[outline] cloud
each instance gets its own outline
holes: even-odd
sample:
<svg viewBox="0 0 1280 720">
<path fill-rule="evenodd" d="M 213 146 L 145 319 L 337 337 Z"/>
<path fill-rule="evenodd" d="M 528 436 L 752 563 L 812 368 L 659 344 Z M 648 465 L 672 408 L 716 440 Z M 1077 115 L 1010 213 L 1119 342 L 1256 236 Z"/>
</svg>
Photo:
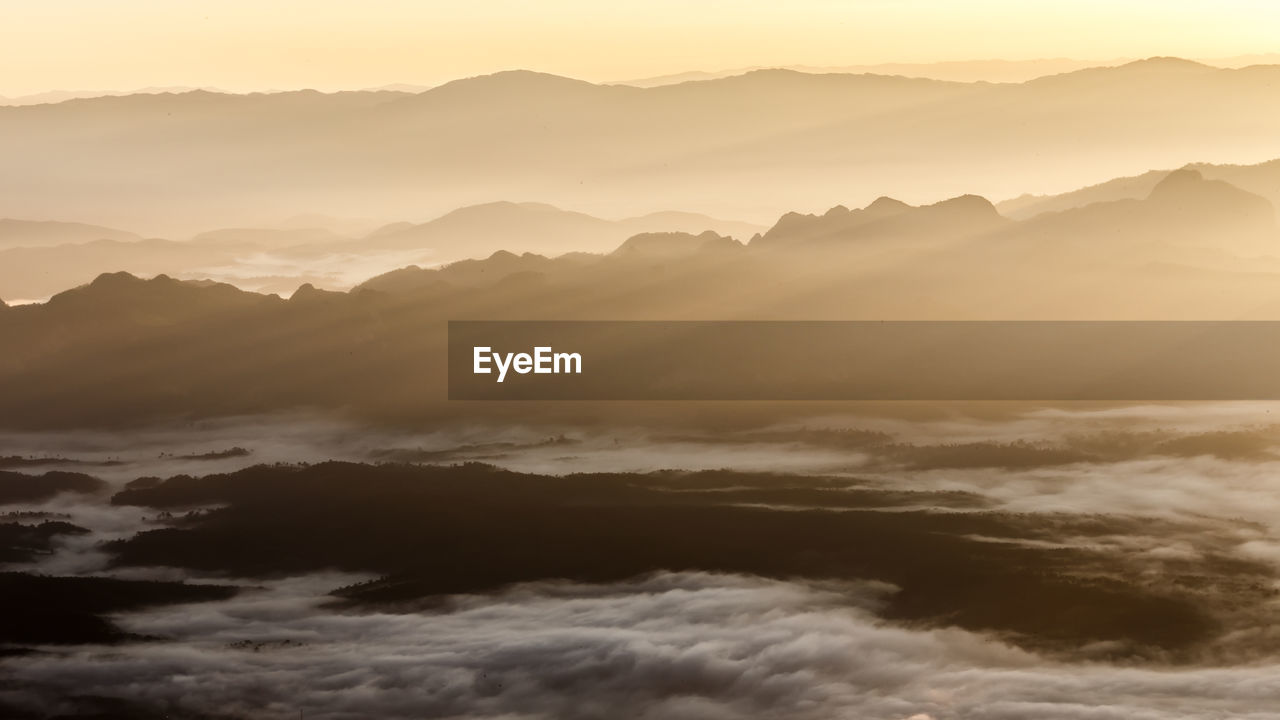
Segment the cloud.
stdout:
<svg viewBox="0 0 1280 720">
<path fill-rule="evenodd" d="M 257 718 L 387 718 L 510 718 L 714 720 L 764 717 L 930 720 L 1085 719 L 1261 718 L 1280 703 L 1280 666 L 1146 669 L 1052 662 L 983 636 L 952 629 L 918 630 L 882 624 L 869 610 L 889 588 L 878 585 L 805 585 L 732 576 L 688 573 L 659 575 L 629 583 L 595 587 L 550 582 L 519 587 L 501 595 L 461 597 L 445 612 L 346 614 L 316 609 L 313 592 L 339 577 L 296 578 L 227 602 L 158 610 L 122 619 L 132 631 L 176 635 L 177 641 L 47 654 L 5 661 L 4 671 L 15 687 L 122 697 L 176 712 L 213 712 Z M 30 703 L 36 692 L 18 691 Z"/>
<path fill-rule="evenodd" d="M 277 581 L 228 601 L 157 609 L 118 618 L 129 631 L 174 639 L 108 648 L 74 648 L 0 661 L 0 703 L 19 701 L 55 711 L 60 697 L 76 694 L 122 697 L 170 711 L 264 718 L 422 718 L 717 720 L 775 717 L 803 720 L 1139 720 L 1276 718 L 1280 700 L 1280 664 L 1270 661 L 1207 667 L 1129 667 L 1099 662 L 1062 662 L 1028 653 L 979 633 L 895 626 L 876 619 L 874 611 L 887 588 L 872 584 L 805 584 L 685 572 L 614 585 L 532 584 L 494 595 L 456 598 L 447 609 L 416 613 L 346 613 L 318 606 L 326 591 L 362 578 L 322 574 Z M 1155 457 L 1017 469 L 870 470 L 861 451 L 725 438 L 658 440 L 643 428 L 600 430 L 479 426 L 426 431 L 375 432 L 334 421 L 282 418 L 227 421 L 138 434 L 2 435 L 5 446 L 87 460 L 121 456 L 126 464 L 88 470 L 118 485 L 141 474 L 224 472 L 255 463 L 368 458 L 386 448 L 438 450 L 468 446 L 498 465 L 539 472 L 725 467 L 805 473 L 843 472 L 854 482 L 900 489 L 968 491 L 982 495 L 1001 509 L 1050 517 L 1059 512 L 1174 520 L 1177 525 L 1135 523 L 1133 533 L 1059 539 L 1065 544 L 1084 542 L 1145 564 L 1190 562 L 1224 553 L 1280 564 L 1280 462 L 1197 457 Z M 957 416 L 925 421 L 859 417 L 806 421 L 802 426 L 876 430 L 913 443 L 1059 441 L 1074 433 L 1157 430 L 1196 434 L 1270 421 L 1271 406 L 1224 404 L 1093 410 L 1036 410 L 990 420 Z M 143 509 L 105 506 L 103 497 L 64 496 L 41 505 L 95 531 L 44 560 L 43 572 L 100 572 L 95 542 L 129 534 L 141 525 Z M 1227 662 L 1252 647 L 1275 647 L 1269 618 L 1244 619 L 1221 644 Z M 194 462 L 170 457 L 234 447 L 253 449 L 250 457 Z M 541 442 L 564 431 L 571 444 Z"/>
</svg>

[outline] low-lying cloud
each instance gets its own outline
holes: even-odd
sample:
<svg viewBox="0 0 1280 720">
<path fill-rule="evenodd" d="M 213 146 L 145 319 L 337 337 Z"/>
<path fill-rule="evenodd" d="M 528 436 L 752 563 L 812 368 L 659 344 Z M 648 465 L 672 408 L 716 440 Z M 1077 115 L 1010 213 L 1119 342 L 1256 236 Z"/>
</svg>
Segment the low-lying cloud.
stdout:
<svg viewBox="0 0 1280 720">
<path fill-rule="evenodd" d="M 499 595 L 458 598 L 449 610 L 402 614 L 332 614 L 315 609 L 313 591 L 336 577 L 287 582 L 227 602 L 169 608 L 122 619 L 135 632 L 170 635 L 178 641 L 42 655 L 4 662 L 10 684 L 2 699 L 55 706 L 49 697 L 75 694 L 120 697 L 170 712 L 261 718 L 509 718 L 715 720 L 756 717 L 948 720 L 1077 719 L 1265 718 L 1280 704 L 1280 666 L 1158 669 L 1052 662 L 980 635 L 952 629 L 919 630 L 892 626 L 876 620 L 871 610 L 888 588 L 876 585 L 808 585 L 686 572 L 609 586 L 527 585 Z"/>
</svg>

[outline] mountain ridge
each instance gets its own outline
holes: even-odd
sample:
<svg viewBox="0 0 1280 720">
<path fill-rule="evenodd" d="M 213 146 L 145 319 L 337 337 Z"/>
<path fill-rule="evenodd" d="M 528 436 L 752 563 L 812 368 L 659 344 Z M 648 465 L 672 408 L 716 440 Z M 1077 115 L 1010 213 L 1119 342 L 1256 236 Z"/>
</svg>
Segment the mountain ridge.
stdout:
<svg viewBox="0 0 1280 720">
<path fill-rule="evenodd" d="M 632 217 L 666 206 L 763 224 L 788 210 L 806 211 L 888 195 L 916 204 L 970 192 L 993 198 L 1086 184 L 1099 176 L 1119 177 L 1135 167 L 1169 167 L 1190 155 L 1222 164 L 1280 156 L 1280 139 L 1267 119 L 1280 115 L 1280 100 L 1274 92 L 1280 68 L 1155 73 L 1166 79 L 1153 83 L 1141 67 L 1160 67 L 1163 60 L 1080 75 L 1062 85 L 964 83 L 875 75 L 810 74 L 777 70 L 649 89 L 602 85 L 538 73 L 516 72 L 459 80 L 418 94 L 362 92 L 226 95 L 207 93 L 102 98 L 28 107 L 0 107 L 0 152 L 11 160 L 1 172 L 0 216 L 53 217 L 138 230 L 149 237 L 184 237 L 210 227 L 240 227 L 323 208 L 333 216 L 393 218 L 440 214 L 490 197 L 531 198 L 601 217 Z"/>
</svg>

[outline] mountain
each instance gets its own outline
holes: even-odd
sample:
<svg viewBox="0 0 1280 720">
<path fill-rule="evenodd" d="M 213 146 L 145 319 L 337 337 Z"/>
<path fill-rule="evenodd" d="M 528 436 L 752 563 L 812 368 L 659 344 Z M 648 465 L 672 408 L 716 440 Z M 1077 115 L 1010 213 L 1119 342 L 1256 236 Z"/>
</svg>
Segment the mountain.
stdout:
<svg viewBox="0 0 1280 720">
<path fill-rule="evenodd" d="M 1019 61 L 995 60 L 949 61 L 930 63 L 889 63 L 843 66 L 786 66 L 775 68 L 817 74 L 865 74 L 892 75 L 957 82 L 1018 83 L 1053 74 L 1059 74 L 1106 64 L 1094 61 L 1053 58 Z M 712 72 L 695 71 L 616 82 L 612 84 L 642 87 L 655 87 L 693 81 L 711 80 L 738 75 L 765 68 L 754 67 Z"/>
<path fill-rule="evenodd" d="M 105 240 L 45 247 L 0 249 L 0 293 L 11 299 L 39 299 L 48 297 L 61 290 L 90 282 L 102 273 L 120 271 L 149 276 L 165 273 L 179 274 L 197 267 L 230 262 L 243 247 L 212 247 L 204 245 L 153 239 L 129 241 Z"/>
<path fill-rule="evenodd" d="M 10 105 L 15 106 L 60 103 L 68 100 L 109 96 L 118 96 L 138 94 L 172 93 L 189 92 L 196 88 L 181 86 L 173 87 L 157 87 L 147 88 L 131 91 L 62 91 L 58 90 L 12 97 L 0 97 L 0 105 Z"/>
<path fill-rule="evenodd" d="M 1264 198 L 1219 180 L 1207 180 L 1200 172 L 1187 168 L 1163 176 L 1142 199 L 1109 200 L 1036 215 L 988 237 L 956 247 L 943 261 L 957 268 L 996 264 L 1042 268 L 1072 263 L 1090 267 L 1168 263 L 1204 268 L 1274 269 L 1280 261 L 1280 233 L 1273 206 Z"/>
<path fill-rule="evenodd" d="M 411 250 L 428 251 L 437 263 L 490 254 L 499 250 L 561 254 L 572 252 L 605 252 L 632 235 L 647 232 L 696 232 L 707 231 L 748 237 L 762 228 L 752 224 L 719 220 L 693 213 L 664 212 L 612 221 L 539 203 L 496 202 L 458 209 L 427 223 L 417 224 L 398 223 L 379 229 L 351 246 L 363 250 Z"/>
<path fill-rule="evenodd" d="M 0 311 L 0 426 L 88 425 L 277 411 L 303 407 L 333 409 L 388 421 L 455 418 L 461 407 L 445 403 L 445 321 L 460 319 L 876 319 L 1280 319 L 1280 231 L 1266 199 L 1187 169 L 1163 179 L 1145 198 L 1102 202 L 1019 221 L 1001 218 L 983 198 L 970 195 L 923 207 L 883 198 L 857 210 L 840 207 L 819 215 L 787 215 L 747 245 L 714 233 L 639 234 L 607 253 L 571 253 L 556 257 L 507 251 L 433 268 L 406 268 L 377 277 L 344 294 L 304 288 L 288 301 L 217 284 L 110 274 L 42 303 Z M 517 411 L 499 406 L 466 406 L 467 417 Z M 524 404 L 519 412 L 542 411 Z"/>
<path fill-rule="evenodd" d="M 136 241 L 141 239 L 138 235 L 121 230 L 74 222 L 37 221 L 0 218 L 0 250 L 16 247 L 46 247 L 72 243 L 83 243 L 97 240 L 126 241 Z"/>
<path fill-rule="evenodd" d="M 460 80 L 423 92 L 299 92 L 235 95 L 199 91 L 71 100 L 46 106 L 0 107 L 0 215 L 50 217 L 140 229 L 151 236 L 186 237 L 208 227 L 261 226 L 263 218 L 322 212 L 332 216 L 389 218 L 439 215 L 494 197 L 520 198 L 577 210 L 596 217 L 632 217 L 668 207 L 762 223 L 792 209 L 810 213 L 839 204 L 863 205 L 884 194 L 918 205 L 968 193 L 997 198 L 1077 187 L 1144 168 L 1181 166 L 1190 157 L 1221 164 L 1280 157 L 1280 140 L 1270 119 L 1280 115 L 1280 66 L 1227 69 L 1154 58 L 1107 69 L 1077 71 L 1020 83 L 965 83 L 872 74 L 819 74 L 774 70 L 647 88 L 597 84 L 520 70 Z"/>
<path fill-rule="evenodd" d="M 730 237 L 719 235 L 711 230 L 697 235 L 685 232 L 645 233 L 638 234 L 628 239 L 610 254 L 630 259 L 645 258 L 662 260 L 684 258 L 694 255 L 711 252 L 737 252 L 744 249 L 744 245 Z"/>
<path fill-rule="evenodd" d="M 1146 197 L 1161 181 L 1175 171 L 1171 170 L 1156 170 L 1135 176 L 1118 178 L 1099 184 L 1057 195 L 1038 196 L 1026 195 L 999 203 L 997 207 L 1005 215 L 1016 218 L 1025 218 L 1046 212 L 1059 211 L 1099 202 Z M 1217 165 L 1200 163 L 1186 164 L 1185 169 L 1194 170 L 1207 179 L 1224 181 L 1265 198 L 1274 206 L 1280 209 L 1280 159 L 1253 165 Z"/>
<path fill-rule="evenodd" d="M 46 298 L 64 289 L 86 283 L 103 273 L 122 271 L 144 276 L 163 275 L 210 278 L 252 290 L 287 295 L 304 282 L 328 289 L 346 289 L 373 276 L 413 263 L 435 264 L 488 255 L 501 249 L 559 254 L 576 251 L 607 252 L 632 235 L 648 232 L 717 232 L 747 237 L 763 228 L 755 225 L 716 219 L 692 213 L 662 212 L 615 222 L 535 203 L 499 202 L 459 209 L 427 223 L 398 223 L 384 226 L 357 240 L 323 227 L 227 228 L 200 233 L 185 242 L 159 239 L 99 240 L 33 247 L 0 248 L 0 297 L 30 301 Z M 107 230 L 71 224 L 71 229 L 88 236 L 103 234 Z"/>
<path fill-rule="evenodd" d="M 135 323 L 152 327 L 174 326 L 193 321 L 201 317 L 257 305 L 279 302 L 279 298 L 243 292 L 227 284 L 178 281 L 163 275 L 144 280 L 123 272 L 102 274 L 89 284 L 60 293 L 41 306 L 54 314 L 96 317 L 109 325 L 126 325 Z"/>
<path fill-rule="evenodd" d="M 942 245 L 955 239 L 990 231 L 1002 225 L 1005 221 L 990 202 L 978 196 L 966 195 L 926 206 L 914 207 L 888 197 L 879 198 L 863 209 L 850 210 L 842 206 L 836 206 L 820 216 L 791 213 L 783 216 L 772 229 L 752 241 L 752 247 L 767 247 L 782 244 L 836 244 L 855 247 L 886 242 L 899 250 L 906 245 Z"/>
</svg>

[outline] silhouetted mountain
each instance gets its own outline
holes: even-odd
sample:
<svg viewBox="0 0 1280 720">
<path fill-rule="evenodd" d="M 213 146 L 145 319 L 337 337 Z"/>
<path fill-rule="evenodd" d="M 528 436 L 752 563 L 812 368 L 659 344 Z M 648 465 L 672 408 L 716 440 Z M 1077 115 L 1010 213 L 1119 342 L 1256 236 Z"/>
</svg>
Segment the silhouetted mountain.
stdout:
<svg viewBox="0 0 1280 720">
<path fill-rule="evenodd" d="M 87 529 L 62 521 L 46 520 L 37 524 L 27 525 L 12 522 L 0 523 L 0 563 L 21 563 L 32 562 L 42 555 L 46 555 L 54 551 L 56 543 L 63 537 L 82 535 L 89 533 Z M 22 500 L 7 502 L 24 502 Z"/>
<path fill-rule="evenodd" d="M 334 302 L 343 297 L 343 293 L 321 290 L 308 283 L 299 286 L 289 299 L 289 303 L 304 304 Z"/>
<path fill-rule="evenodd" d="M 24 247 L 0 250 L 0 292 L 9 298 L 42 299 L 67 288 L 90 282 L 102 273 L 121 271 L 148 276 L 164 273 L 181 273 L 197 268 L 232 263 L 237 256 L 255 251 L 254 246 L 176 242 L 156 239 L 130 241 L 100 240 L 84 243 L 28 248 Z"/>
<path fill-rule="evenodd" d="M 120 629 L 108 618 L 109 614 L 162 605 L 227 599 L 235 594 L 236 588 L 220 585 L 190 585 L 174 582 L 129 581 L 98 577 L 51 577 L 8 572 L 0 574 L 0 643 L 11 645 L 107 644 L 144 639 Z"/>
<path fill-rule="evenodd" d="M 542 253 L 559 254 L 576 250 L 608 251 L 633 234 L 652 231 L 718 231 L 747 237 L 761 229 L 755 225 L 715 219 L 692 213 L 664 212 L 616 221 L 609 221 L 540 204 L 500 202 L 460 209 L 425 224 L 390 224 L 357 241 L 324 228 L 228 228 L 205 232 L 183 242 L 156 239 L 125 241 L 109 240 L 41 247 L 0 249 L 0 296 L 37 301 L 64 289 L 88 282 L 102 273 L 122 271 L 137 275 L 213 276 L 247 289 L 288 294 L 303 283 L 344 290 L 369 277 L 409 263 L 434 264 L 487 255 L 501 249 L 539 249 Z"/>
<path fill-rule="evenodd" d="M 1194 588 L 1180 585 L 1181 575 L 1149 576 L 1136 583 L 1112 555 L 1061 544 L 1061 537 L 1124 537 L 1144 522 L 1060 512 L 1051 524 L 1034 515 L 980 510 L 965 493 L 896 492 L 864 488 L 846 479 L 728 472 L 570 475 L 563 477 L 518 474 L 475 464 L 435 467 L 325 463 L 305 468 L 259 466 L 228 475 L 181 477 L 117 494 L 112 503 L 162 509 L 217 503 L 224 508 L 178 527 L 147 531 L 110 545 L 122 565 L 164 565 L 243 575 L 275 576 L 331 567 L 384 574 L 382 578 L 335 592 L 349 604 L 374 607 L 456 593 L 481 593 L 516 583 L 555 579 L 609 583 L 660 570 L 706 571 L 827 580 L 878 579 L 896 586 L 880 611 L 888 618 L 1003 632 L 1011 642 L 1051 651 L 1077 647 L 1085 640 L 1124 642 L 1135 655 L 1175 653 L 1223 631 L 1214 618 L 1243 602 L 1258 607 L 1271 597 L 1264 588 L 1242 594 L 1240 585 L 1269 576 L 1265 563 L 1196 558 Z M 925 508 L 971 507 L 972 512 L 933 511 Z M 299 498 L 307 498 L 307 512 L 297 512 Z"/>
<path fill-rule="evenodd" d="M 370 280 L 347 294 L 303 288 L 292 301 L 240 291 L 230 286 L 113 274 L 56 296 L 46 304 L 10 308 L 0 316 L 0 425 L 115 424 L 177 415 L 208 416 L 311 407 L 339 409 L 387 419 L 445 416 L 460 409 L 444 404 L 444 323 L 459 319 L 1166 319 L 1280 318 L 1280 260 L 1274 259 L 1280 239 L 1270 204 L 1255 195 L 1189 170 L 1168 176 L 1144 199 L 1097 203 L 1020 222 L 1002 219 L 984 199 L 970 195 L 920 208 L 882 198 L 859 211 L 836 208 L 820 216 L 788 215 L 747 247 L 716 234 L 638 234 L 607 254 L 572 253 L 557 257 L 504 251 L 435 268 L 406 268 Z"/>
<path fill-rule="evenodd" d="M 166 327 L 180 327 L 193 322 L 256 306 L 284 303 L 277 297 L 243 292 L 229 285 L 213 283 L 183 282 L 162 275 L 146 281 L 126 273 L 103 274 L 91 283 L 56 295 L 39 308 L 70 334 L 49 339 L 59 344 L 80 342 L 87 338 L 108 342 L 126 342 L 135 336 Z M 31 315 L 16 314 L 9 319 L 20 327 L 34 319 Z"/>
<path fill-rule="evenodd" d="M 0 504 L 27 503 L 47 500 L 63 492 L 86 493 L 99 491 L 107 487 L 102 481 L 88 475 L 66 472 L 48 472 L 38 476 L 0 470 Z"/>
<path fill-rule="evenodd" d="M 733 238 L 719 235 L 710 230 L 697 235 L 689 233 L 641 233 L 628 239 L 611 254 L 620 257 L 643 257 L 657 259 L 666 259 L 679 258 L 703 252 L 740 251 L 745 247 Z"/>
<path fill-rule="evenodd" d="M 944 244 L 955 239 L 984 233 L 999 227 L 1005 222 L 991 203 L 984 198 L 968 195 L 927 206 L 915 207 L 883 196 L 861 210 L 849 210 L 842 206 L 835 207 L 820 216 L 791 213 L 784 215 L 774 227 L 752 242 L 752 246 L 775 247 L 781 244 L 812 243 L 840 244 L 846 246 L 865 246 L 875 243 L 890 243 L 897 247 L 922 244 L 935 245 Z"/>
</svg>

